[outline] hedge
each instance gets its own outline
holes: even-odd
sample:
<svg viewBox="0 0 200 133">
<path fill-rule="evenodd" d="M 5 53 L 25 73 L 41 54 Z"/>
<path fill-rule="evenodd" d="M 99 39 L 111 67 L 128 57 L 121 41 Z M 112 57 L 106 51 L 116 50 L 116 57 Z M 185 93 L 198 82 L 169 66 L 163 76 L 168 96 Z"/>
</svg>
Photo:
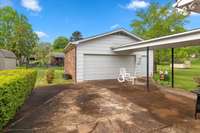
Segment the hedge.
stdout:
<svg viewBox="0 0 200 133">
<path fill-rule="evenodd" d="M 18 70 L 4 70 L 0 71 L 0 129 L 1 129 L 7 124 L 9 120 L 13 118 L 18 109 L 22 106 L 25 100 L 31 92 L 34 87 L 36 80 L 37 72 L 33 70 L 30 70 L 20 69 Z"/>
</svg>

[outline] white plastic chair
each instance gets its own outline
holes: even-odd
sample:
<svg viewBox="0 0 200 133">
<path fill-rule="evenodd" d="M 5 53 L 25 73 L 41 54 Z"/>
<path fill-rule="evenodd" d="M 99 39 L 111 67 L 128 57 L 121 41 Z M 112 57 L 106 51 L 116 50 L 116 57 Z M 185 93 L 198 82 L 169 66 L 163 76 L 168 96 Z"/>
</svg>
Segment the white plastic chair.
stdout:
<svg viewBox="0 0 200 133">
<path fill-rule="evenodd" d="M 125 80 L 126 74 L 126 69 L 124 68 L 120 68 L 120 72 L 118 78 L 118 82 L 123 83 L 121 82 L 125 82 L 126 78 Z"/>
<path fill-rule="evenodd" d="M 120 68 L 120 73 L 118 77 L 118 82 L 122 83 L 123 82 L 127 81 L 131 81 L 134 86 L 135 84 L 135 82 L 136 76 L 131 76 L 131 74 L 126 72 L 126 69 L 124 68 Z"/>
<path fill-rule="evenodd" d="M 132 82 L 132 85 L 135 85 L 135 81 L 137 77 L 135 75 L 133 76 L 132 77 L 130 73 L 126 73 L 125 80 L 128 81 Z"/>
</svg>

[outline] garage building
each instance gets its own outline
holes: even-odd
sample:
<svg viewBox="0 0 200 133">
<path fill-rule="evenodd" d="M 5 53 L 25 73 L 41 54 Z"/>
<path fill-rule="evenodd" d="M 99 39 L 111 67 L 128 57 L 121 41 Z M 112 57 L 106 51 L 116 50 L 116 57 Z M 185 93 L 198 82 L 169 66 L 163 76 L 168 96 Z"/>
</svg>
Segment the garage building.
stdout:
<svg viewBox="0 0 200 133">
<path fill-rule="evenodd" d="M 133 75 L 137 72 L 138 76 L 146 76 L 146 51 L 132 52 L 134 51 L 118 52 L 114 52 L 111 48 L 131 43 L 142 41 L 142 39 L 124 29 L 117 29 L 117 30 L 87 38 L 77 41 L 71 42 L 66 46 L 65 51 L 65 56 L 64 65 L 65 73 L 72 75 L 73 80 L 77 82 L 92 80 L 96 80 L 117 79 L 120 68 L 126 68 L 127 71 Z M 153 72 L 153 53 L 154 52 L 150 51 L 150 76 Z"/>
</svg>

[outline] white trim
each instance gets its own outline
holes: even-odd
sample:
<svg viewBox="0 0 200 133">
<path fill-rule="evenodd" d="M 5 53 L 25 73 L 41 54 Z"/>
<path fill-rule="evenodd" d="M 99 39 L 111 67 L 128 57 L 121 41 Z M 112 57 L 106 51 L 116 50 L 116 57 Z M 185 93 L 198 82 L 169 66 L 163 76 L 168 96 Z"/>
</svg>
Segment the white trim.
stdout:
<svg viewBox="0 0 200 133">
<path fill-rule="evenodd" d="M 69 46 L 70 45 L 72 44 L 77 45 L 84 42 L 99 38 L 110 35 L 120 32 L 122 32 L 130 36 L 131 37 L 132 37 L 140 41 L 144 40 L 143 39 L 126 30 L 122 28 L 109 32 L 105 33 L 90 37 L 77 41 L 73 42 L 69 42 L 68 44 L 64 49 L 66 50 Z"/>
<path fill-rule="evenodd" d="M 174 6 L 179 8 L 182 7 L 183 7 L 192 3 L 193 2 L 195 1 L 193 0 L 177 0 L 177 1 L 174 5 Z"/>
<path fill-rule="evenodd" d="M 184 11 L 191 12 L 193 12 L 200 13 L 200 0 L 177 0 L 177 1 L 173 6 L 176 8 L 178 8 Z"/>
<path fill-rule="evenodd" d="M 172 35 L 156 38 L 139 42 L 135 43 L 132 43 L 124 45 L 117 47 L 112 47 L 113 51 L 119 51 L 132 50 L 143 49 L 147 47 L 154 48 L 164 48 L 181 47 L 195 45 L 200 45 L 200 29 L 195 29 L 197 30 L 193 30 L 185 32 Z"/>
</svg>

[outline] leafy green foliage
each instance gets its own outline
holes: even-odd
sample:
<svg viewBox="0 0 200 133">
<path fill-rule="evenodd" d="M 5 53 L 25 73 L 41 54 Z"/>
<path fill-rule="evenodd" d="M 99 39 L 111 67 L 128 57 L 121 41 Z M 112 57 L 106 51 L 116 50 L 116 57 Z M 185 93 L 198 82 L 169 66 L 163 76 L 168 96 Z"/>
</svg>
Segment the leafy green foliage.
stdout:
<svg viewBox="0 0 200 133">
<path fill-rule="evenodd" d="M 46 79 L 48 84 L 54 83 L 53 82 L 55 76 L 55 73 L 53 69 L 48 69 L 46 75 Z"/>
<path fill-rule="evenodd" d="M 197 87 L 200 87 L 200 76 L 196 76 L 193 78 L 196 83 L 197 83 Z"/>
<path fill-rule="evenodd" d="M 70 84 L 74 82 L 71 80 L 65 80 L 63 77 L 64 72 L 64 68 L 62 67 L 51 67 L 51 69 L 53 69 L 55 73 L 54 74 L 55 77 L 52 84 L 50 85 L 60 84 Z M 34 67 L 36 68 L 32 68 L 37 71 L 38 75 L 37 76 L 36 87 L 41 86 L 47 86 L 49 85 L 46 81 L 46 75 L 48 68 L 46 67 Z"/>
<path fill-rule="evenodd" d="M 13 118 L 16 112 L 19 108 L 24 102 L 25 100 L 31 92 L 34 87 L 36 80 L 37 72 L 33 70 L 27 70 L 23 69 L 25 70 L 10 70 L 0 71 L 0 129 L 7 124 L 8 121 Z"/>
<path fill-rule="evenodd" d="M 35 32 L 33 32 L 32 27 L 28 22 L 28 20 L 24 15 L 20 14 L 12 8 L 10 7 L 2 7 L 4 8 L 0 8 L 0 48 L 2 48 L 10 50 L 14 52 L 18 59 L 20 64 L 24 63 L 23 62 L 23 58 L 24 58 L 28 61 L 29 57 L 31 56 L 33 52 L 32 50 L 35 46 L 37 43 L 39 39 Z"/>
<path fill-rule="evenodd" d="M 66 47 L 68 43 L 68 39 L 65 37 L 61 37 L 63 36 L 56 38 L 53 44 L 53 49 L 56 50 L 62 49 L 62 50 Z"/>
<path fill-rule="evenodd" d="M 76 41 L 83 39 L 81 32 L 77 31 L 75 31 L 74 33 L 73 31 L 71 38 L 70 36 L 70 40 L 71 42 Z"/>
<path fill-rule="evenodd" d="M 33 50 L 34 52 L 34 58 L 36 59 L 40 66 L 42 66 L 47 65 L 50 61 L 50 55 L 52 51 L 51 46 L 51 44 L 47 43 L 41 43 L 37 45 L 36 46 Z"/>
<path fill-rule="evenodd" d="M 133 32 L 139 35 L 145 39 L 149 39 L 163 36 L 177 33 L 186 31 L 184 27 L 184 25 L 186 21 L 185 18 L 188 17 L 181 14 L 174 9 L 172 9 L 170 4 L 169 4 L 162 6 L 156 3 L 152 3 L 147 10 L 140 10 L 136 12 L 136 17 L 137 15 L 138 19 L 133 21 L 131 25 L 132 28 L 133 26 Z"/>
<path fill-rule="evenodd" d="M 174 9 L 172 8 L 171 4 L 169 4 L 162 6 L 156 3 L 152 3 L 148 8 L 147 10 L 140 10 L 136 12 L 136 17 L 137 15 L 138 19 L 133 21 L 131 25 L 133 29 L 133 33 L 137 34 L 145 39 L 150 39 L 173 34 L 186 31 L 186 30 L 183 25 L 187 22 L 186 19 L 188 17 L 178 12 Z M 155 63 L 158 64 L 167 63 L 170 61 L 171 51 L 168 49 L 161 49 L 159 50 L 155 50 L 154 53 Z M 180 48 L 175 50 L 175 59 L 177 62 L 181 62 L 187 58 L 189 57 L 189 49 L 187 48 Z"/>
</svg>

